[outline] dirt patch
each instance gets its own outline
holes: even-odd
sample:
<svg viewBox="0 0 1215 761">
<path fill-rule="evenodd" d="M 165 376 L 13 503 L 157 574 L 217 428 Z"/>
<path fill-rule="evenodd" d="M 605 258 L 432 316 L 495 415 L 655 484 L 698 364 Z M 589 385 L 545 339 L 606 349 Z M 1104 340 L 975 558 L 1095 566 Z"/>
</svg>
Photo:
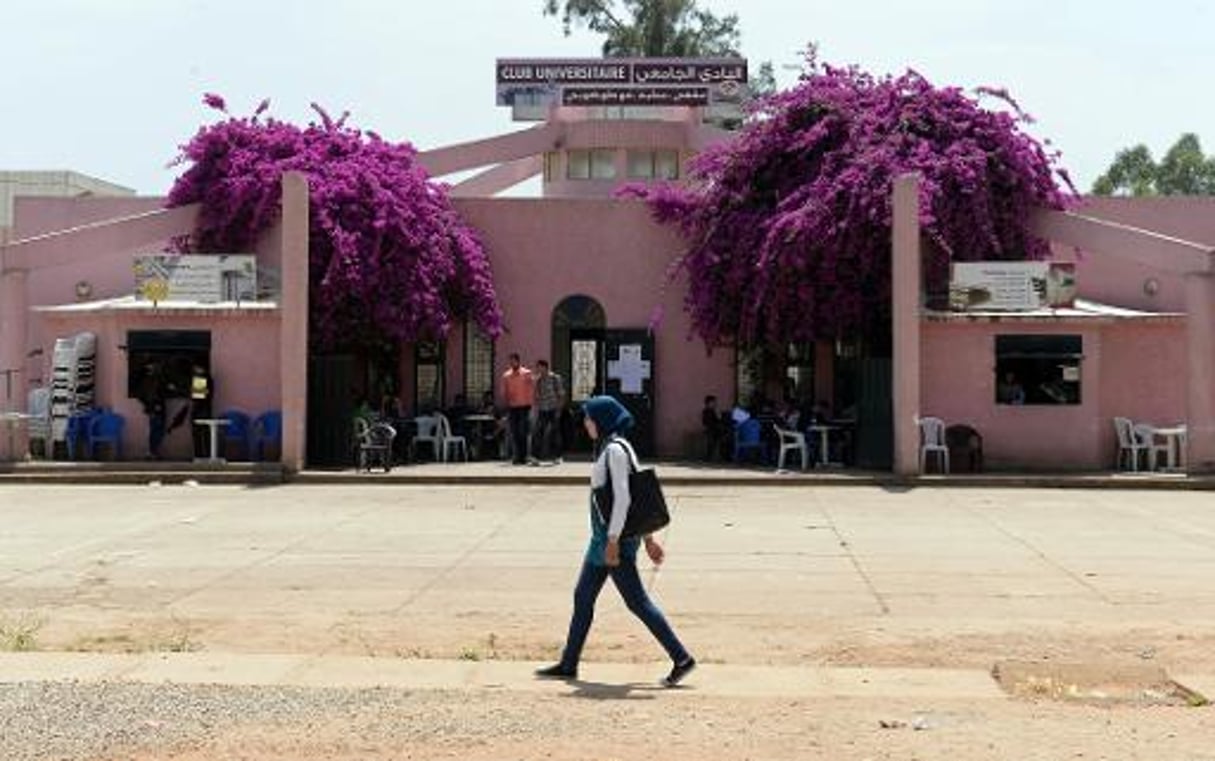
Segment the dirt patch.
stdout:
<svg viewBox="0 0 1215 761">
<path fill-rule="evenodd" d="M 1003 661 L 992 668 L 993 677 L 1006 692 L 1014 697 L 1107 705 L 1162 706 L 1205 706 L 1210 702 L 1202 695 L 1170 678 L 1163 668 L 1147 664 L 1070 664 Z"/>
</svg>

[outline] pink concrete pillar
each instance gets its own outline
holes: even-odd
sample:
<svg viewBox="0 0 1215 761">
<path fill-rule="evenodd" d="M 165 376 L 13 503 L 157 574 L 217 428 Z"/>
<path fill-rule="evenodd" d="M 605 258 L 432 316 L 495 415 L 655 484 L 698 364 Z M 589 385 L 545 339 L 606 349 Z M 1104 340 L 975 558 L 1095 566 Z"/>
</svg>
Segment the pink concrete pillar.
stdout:
<svg viewBox="0 0 1215 761">
<path fill-rule="evenodd" d="M 26 378 L 26 344 L 28 313 L 28 300 L 26 286 L 26 270 L 8 269 L 0 277 L 0 409 L 7 411 L 25 411 L 27 383 Z M 24 427 L 13 423 L 0 425 L 0 459 L 16 459 L 18 453 L 24 452 Z"/>
<path fill-rule="evenodd" d="M 299 172 L 288 172 L 282 178 L 282 234 L 280 324 L 280 353 L 282 432 L 282 464 L 290 471 L 297 472 L 303 469 L 306 459 L 306 423 L 307 401 L 309 288 L 309 190 L 306 176 Z"/>
<path fill-rule="evenodd" d="M 1187 346 L 1188 360 L 1187 399 L 1187 470 L 1191 473 L 1215 473 L 1215 275 L 1208 273 L 1191 273 L 1186 275 Z"/>
<path fill-rule="evenodd" d="M 919 175 L 906 174 L 895 178 L 893 194 L 893 236 L 892 252 L 893 406 L 894 472 L 900 475 L 918 474 L 920 394 L 920 320 L 921 264 L 919 210 Z"/>
<path fill-rule="evenodd" d="M 0 277 L 0 410 L 26 412 L 26 334 L 29 317 L 29 303 L 26 291 L 26 270 L 6 270 Z M 5 460 L 16 460 L 18 453 L 26 451 L 24 443 L 24 427 L 15 423 L 7 423 L 0 427 L 0 459 Z"/>
</svg>

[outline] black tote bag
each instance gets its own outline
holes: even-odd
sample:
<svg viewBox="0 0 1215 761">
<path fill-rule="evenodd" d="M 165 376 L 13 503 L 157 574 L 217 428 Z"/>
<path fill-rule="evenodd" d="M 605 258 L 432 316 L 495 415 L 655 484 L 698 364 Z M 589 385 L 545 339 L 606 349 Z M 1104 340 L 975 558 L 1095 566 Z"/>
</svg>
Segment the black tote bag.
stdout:
<svg viewBox="0 0 1215 761">
<path fill-rule="evenodd" d="M 669 510 L 654 468 L 641 468 L 630 444 L 622 438 L 615 438 L 612 443 L 621 443 L 630 459 L 629 486 L 631 501 L 621 535 L 622 539 L 633 538 L 651 534 L 667 526 L 670 521 Z M 612 478 L 609 465 L 606 484 L 594 490 L 595 505 L 604 524 L 610 524 L 613 506 Z"/>
</svg>

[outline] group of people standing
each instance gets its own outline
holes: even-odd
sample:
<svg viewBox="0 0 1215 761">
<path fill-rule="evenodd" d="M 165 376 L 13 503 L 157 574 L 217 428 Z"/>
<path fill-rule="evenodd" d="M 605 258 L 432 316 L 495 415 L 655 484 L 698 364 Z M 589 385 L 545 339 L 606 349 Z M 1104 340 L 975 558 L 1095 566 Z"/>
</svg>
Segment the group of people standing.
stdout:
<svg viewBox="0 0 1215 761">
<path fill-rule="evenodd" d="M 552 371 L 547 360 L 541 359 L 536 362 L 536 372 L 524 366 L 518 353 L 512 353 L 508 360 L 509 366 L 500 378 L 501 396 L 507 408 L 508 428 L 512 462 L 518 465 L 545 461 L 562 462 L 561 415 L 566 399 L 565 385 L 560 375 Z M 536 425 L 532 431 L 533 416 Z"/>
</svg>

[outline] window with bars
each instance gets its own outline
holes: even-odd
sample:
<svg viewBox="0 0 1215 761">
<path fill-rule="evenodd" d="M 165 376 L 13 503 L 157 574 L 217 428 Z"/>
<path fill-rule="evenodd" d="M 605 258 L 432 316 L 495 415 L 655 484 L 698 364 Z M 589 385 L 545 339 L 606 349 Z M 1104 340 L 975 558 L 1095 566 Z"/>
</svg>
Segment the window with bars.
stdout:
<svg viewBox="0 0 1215 761">
<path fill-rule="evenodd" d="M 471 405 L 479 404 L 486 392 L 494 392 L 494 341 L 477 328 L 466 324 L 465 329 L 464 356 L 464 392 L 467 402 Z"/>
<path fill-rule="evenodd" d="M 414 407 L 418 414 L 428 413 L 442 408 L 445 395 L 444 390 L 445 344 L 441 342 L 418 342 L 415 346 L 415 390 Z"/>
<path fill-rule="evenodd" d="M 799 402 L 812 401 L 815 393 L 814 384 L 815 358 L 815 343 L 791 343 L 788 347 L 785 365 L 786 369 L 785 392 L 786 399 Z"/>
<path fill-rule="evenodd" d="M 736 348 L 736 360 L 735 364 L 736 376 L 736 403 L 745 407 L 753 403 L 758 393 L 762 390 L 763 384 L 762 372 L 763 368 L 763 349 L 758 347 Z"/>
</svg>

